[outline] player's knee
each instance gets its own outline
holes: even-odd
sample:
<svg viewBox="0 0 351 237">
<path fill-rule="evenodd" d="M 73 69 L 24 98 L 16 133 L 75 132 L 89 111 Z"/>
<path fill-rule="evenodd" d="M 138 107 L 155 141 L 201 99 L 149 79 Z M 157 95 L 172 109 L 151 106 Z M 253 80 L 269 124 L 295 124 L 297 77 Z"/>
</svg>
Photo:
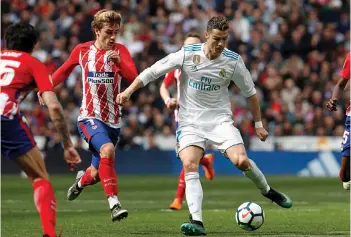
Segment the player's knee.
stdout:
<svg viewBox="0 0 351 237">
<path fill-rule="evenodd" d="M 184 160 L 183 163 L 183 167 L 186 173 L 187 172 L 197 172 L 198 170 L 199 164 L 193 160 Z"/>
<path fill-rule="evenodd" d="M 247 170 L 250 166 L 250 162 L 245 152 L 239 152 L 234 154 L 234 159 L 232 159 L 233 164 L 238 168 L 241 170 Z"/>
<path fill-rule="evenodd" d="M 104 158 L 108 158 L 113 159 L 115 158 L 115 148 L 113 144 L 111 143 L 106 143 L 108 144 L 104 144 L 100 149 L 100 156 Z"/>
</svg>

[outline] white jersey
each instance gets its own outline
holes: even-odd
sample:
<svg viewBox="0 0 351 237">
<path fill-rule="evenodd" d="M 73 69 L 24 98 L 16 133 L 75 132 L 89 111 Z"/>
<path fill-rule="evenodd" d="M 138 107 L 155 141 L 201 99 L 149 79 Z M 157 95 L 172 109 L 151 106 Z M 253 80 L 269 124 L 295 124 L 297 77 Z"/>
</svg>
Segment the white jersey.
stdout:
<svg viewBox="0 0 351 237">
<path fill-rule="evenodd" d="M 256 93 L 255 87 L 250 74 L 245 65 L 242 58 L 237 54 L 225 48 L 221 55 L 214 60 L 210 60 L 205 56 L 204 49 L 204 44 L 192 44 L 194 45 L 185 46 L 177 52 L 170 54 L 142 72 L 139 76 L 144 85 L 160 77 L 173 70 L 177 69 L 181 69 L 181 76 L 178 90 L 179 96 L 179 126 L 185 125 L 202 126 L 227 122 L 232 122 L 232 116 L 231 105 L 229 97 L 228 86 L 232 80 L 241 90 L 246 97 L 250 97 Z"/>
</svg>

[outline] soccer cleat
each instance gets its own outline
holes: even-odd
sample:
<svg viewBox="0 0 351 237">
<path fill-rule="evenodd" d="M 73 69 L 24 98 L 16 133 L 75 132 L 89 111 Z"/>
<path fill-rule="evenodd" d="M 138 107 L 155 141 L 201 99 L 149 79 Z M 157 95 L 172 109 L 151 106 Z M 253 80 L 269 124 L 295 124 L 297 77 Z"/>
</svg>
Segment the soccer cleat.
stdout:
<svg viewBox="0 0 351 237">
<path fill-rule="evenodd" d="M 284 208 L 291 208 L 292 204 L 292 200 L 286 195 L 275 190 L 271 188 L 267 194 L 262 194 L 262 195 L 271 200 L 280 206 Z"/>
<path fill-rule="evenodd" d="M 189 216 L 190 222 L 183 223 L 181 226 L 181 231 L 184 235 L 189 236 L 203 236 L 207 235 L 202 222 L 200 221 L 193 220 L 191 215 Z"/>
<path fill-rule="evenodd" d="M 170 204 L 169 209 L 175 210 L 179 210 L 177 211 L 181 210 L 182 206 L 182 200 L 179 198 L 175 198 L 173 202 Z"/>
<path fill-rule="evenodd" d="M 120 220 L 124 219 L 128 217 L 128 211 L 122 209 L 120 204 L 116 204 L 116 206 L 115 204 L 111 210 L 111 218 L 113 222 L 118 221 L 122 221 Z"/>
<path fill-rule="evenodd" d="M 205 173 L 205 177 L 209 180 L 213 180 L 214 176 L 215 176 L 215 172 L 213 166 L 214 155 L 212 153 L 204 155 L 203 159 L 207 159 L 209 161 L 209 165 L 207 166 L 204 165 L 202 166 Z"/>
<path fill-rule="evenodd" d="M 350 181 L 346 182 L 343 182 L 343 188 L 346 190 L 350 190 Z"/>
<path fill-rule="evenodd" d="M 73 200 L 77 198 L 83 190 L 83 187 L 81 188 L 78 187 L 78 183 L 81 178 L 85 173 L 85 171 L 79 171 L 76 176 L 76 179 L 74 183 L 68 190 L 67 195 L 67 199 L 69 200 Z"/>
</svg>

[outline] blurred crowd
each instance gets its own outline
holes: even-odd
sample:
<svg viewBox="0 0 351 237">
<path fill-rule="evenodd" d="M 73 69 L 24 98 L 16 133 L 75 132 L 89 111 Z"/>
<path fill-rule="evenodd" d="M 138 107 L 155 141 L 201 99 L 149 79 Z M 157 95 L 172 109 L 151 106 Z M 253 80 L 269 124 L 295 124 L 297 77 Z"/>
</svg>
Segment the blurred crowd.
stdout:
<svg viewBox="0 0 351 237">
<path fill-rule="evenodd" d="M 246 63 L 256 85 L 261 104 L 264 121 L 271 135 L 278 136 L 300 135 L 323 136 L 342 136 L 345 112 L 350 100 L 348 89 L 341 98 L 337 112 L 330 113 L 325 108 L 326 101 L 330 98 L 333 87 L 339 79 L 339 73 L 346 55 L 350 48 L 350 8 L 347 0 L 210 0 L 113 0 L 109 1 L 87 0 L 5 0 L 1 2 L 2 20 L 2 33 L 9 24 L 21 21 L 30 23 L 40 31 L 40 41 L 32 54 L 46 64 L 50 72 L 54 72 L 68 57 L 73 48 L 81 42 L 93 40 L 90 24 L 95 13 L 102 8 L 113 9 L 121 13 L 123 20 L 123 26 L 118 34 L 117 41 L 126 45 L 132 55 L 139 72 L 166 55 L 181 48 L 186 32 L 195 31 L 203 35 L 210 17 L 221 14 L 227 16 L 230 21 L 230 37 L 228 48 L 240 54 Z M 138 92 L 123 109 L 123 125 L 119 147 L 123 149 L 173 149 L 175 141 L 175 125 L 173 119 L 173 112 L 167 109 L 159 95 L 161 79 Z M 47 139 L 46 148 L 60 144 L 60 139 L 55 133 L 45 108 L 38 105 L 35 93 L 31 93 L 22 104 L 21 109 L 29 122 L 35 135 L 45 136 Z M 73 134 L 77 135 L 76 120 L 79 113 L 82 91 L 80 68 L 76 67 L 66 82 L 57 88 L 57 94 L 63 106 Z M 241 132 L 247 147 L 251 137 L 256 135 L 246 100 L 234 84 L 230 88 L 234 122 Z M 171 88 L 172 95 L 176 94 L 176 88 Z"/>
</svg>

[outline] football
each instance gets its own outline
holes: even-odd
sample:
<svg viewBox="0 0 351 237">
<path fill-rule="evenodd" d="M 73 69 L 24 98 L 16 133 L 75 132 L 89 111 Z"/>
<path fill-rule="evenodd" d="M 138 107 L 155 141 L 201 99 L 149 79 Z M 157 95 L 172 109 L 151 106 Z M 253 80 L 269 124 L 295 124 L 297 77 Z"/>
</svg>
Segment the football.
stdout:
<svg viewBox="0 0 351 237">
<path fill-rule="evenodd" d="M 235 217 L 237 223 L 241 228 L 245 230 L 252 231 L 256 230 L 261 227 L 264 222 L 264 217 L 265 219 L 263 208 L 257 204 L 253 202 L 245 202 L 239 206 L 236 212 Z"/>
</svg>

